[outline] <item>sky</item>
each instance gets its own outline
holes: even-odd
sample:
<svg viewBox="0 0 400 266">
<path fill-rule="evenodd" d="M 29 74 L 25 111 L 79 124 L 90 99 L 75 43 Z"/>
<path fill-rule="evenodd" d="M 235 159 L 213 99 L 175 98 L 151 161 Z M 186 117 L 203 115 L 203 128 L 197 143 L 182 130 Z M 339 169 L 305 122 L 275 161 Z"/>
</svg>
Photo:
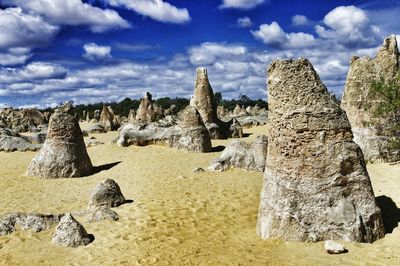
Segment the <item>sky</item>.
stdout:
<svg viewBox="0 0 400 266">
<path fill-rule="evenodd" d="M 76 104 L 119 101 L 127 97 L 139 99 L 147 90 L 155 97 L 190 97 L 193 93 L 196 67 L 207 67 L 210 82 L 215 92 L 221 92 L 224 98 L 236 98 L 240 95 L 266 99 L 266 69 L 274 59 L 307 57 L 312 63 L 330 92 L 340 97 L 343 90 L 350 60 L 353 55 L 364 56 L 374 56 L 383 39 L 391 34 L 397 35 L 400 41 L 400 0 L 360 0 L 356 1 L 308 0 L 301 1 L 285 0 L 70 0 L 0 0 L 0 107 L 54 107 L 61 102 L 72 101 Z"/>
</svg>

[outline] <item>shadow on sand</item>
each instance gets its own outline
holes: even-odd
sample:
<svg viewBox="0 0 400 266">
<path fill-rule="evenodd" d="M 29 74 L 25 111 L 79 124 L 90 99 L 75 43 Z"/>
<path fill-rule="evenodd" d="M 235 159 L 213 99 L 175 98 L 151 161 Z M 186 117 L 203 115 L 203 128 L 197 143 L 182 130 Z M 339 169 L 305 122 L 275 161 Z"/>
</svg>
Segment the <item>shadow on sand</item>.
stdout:
<svg viewBox="0 0 400 266">
<path fill-rule="evenodd" d="M 99 173 L 99 172 L 108 170 L 121 163 L 123 161 L 119 161 L 117 162 L 111 163 L 98 166 L 93 167 L 92 175 L 95 174 Z"/>
<path fill-rule="evenodd" d="M 225 148 L 225 146 L 219 145 L 220 146 L 212 147 L 211 153 L 212 152 L 219 152 L 224 150 Z"/>
<path fill-rule="evenodd" d="M 382 196 L 376 197 L 376 199 L 377 203 L 381 210 L 384 225 L 386 234 L 388 233 L 392 233 L 395 227 L 396 228 L 397 227 L 399 222 L 400 222 L 400 210 L 396 205 L 391 198 L 384 195 Z"/>
</svg>

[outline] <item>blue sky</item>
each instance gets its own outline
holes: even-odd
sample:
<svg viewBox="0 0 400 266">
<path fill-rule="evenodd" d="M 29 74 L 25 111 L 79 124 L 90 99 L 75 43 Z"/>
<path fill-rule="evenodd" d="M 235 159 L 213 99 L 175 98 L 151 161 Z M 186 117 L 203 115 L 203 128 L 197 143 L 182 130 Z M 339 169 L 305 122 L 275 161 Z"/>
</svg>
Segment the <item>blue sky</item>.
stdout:
<svg viewBox="0 0 400 266">
<path fill-rule="evenodd" d="M 339 1 L 319 0 L 296 1 L 290 0 L 96 0 L 0 0 L 0 106 L 26 107 L 30 106 L 47 107 L 69 100 L 79 103 L 119 101 L 126 97 L 139 98 L 148 90 L 156 97 L 190 97 L 193 92 L 195 68 L 199 66 L 208 66 L 209 77 L 214 90 L 221 92 L 225 98 L 236 98 L 242 93 L 254 98 L 266 98 L 266 68 L 274 58 L 309 58 L 329 90 L 341 96 L 351 55 L 362 55 L 373 56 L 385 37 L 392 34 L 400 35 L 400 0 Z"/>
</svg>

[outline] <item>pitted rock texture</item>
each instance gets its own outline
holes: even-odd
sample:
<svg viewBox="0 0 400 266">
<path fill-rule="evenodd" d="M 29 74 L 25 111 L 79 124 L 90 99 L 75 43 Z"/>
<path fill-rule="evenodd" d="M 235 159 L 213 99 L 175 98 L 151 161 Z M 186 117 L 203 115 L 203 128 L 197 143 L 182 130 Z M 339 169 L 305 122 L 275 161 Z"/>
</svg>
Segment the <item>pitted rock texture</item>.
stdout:
<svg viewBox="0 0 400 266">
<path fill-rule="evenodd" d="M 67 213 L 61 219 L 59 223 L 56 227 L 51 243 L 56 245 L 60 245 L 66 247 L 77 247 L 82 245 L 86 245 L 90 243 L 94 240 L 94 236 L 87 233 L 86 229 L 77 221 L 75 219 L 71 214 Z"/>
<path fill-rule="evenodd" d="M 277 237 L 289 241 L 306 241 L 339 240 L 366 242 L 372 242 L 384 236 L 384 229 L 380 210 L 376 202 L 361 150 L 358 145 L 354 143 L 350 125 L 345 113 L 330 96 L 310 62 L 305 59 L 297 60 L 276 60 L 268 68 L 268 95 L 270 110 L 269 120 L 268 151 L 262 191 L 260 197 L 260 203 L 257 226 L 257 232 L 263 239 Z"/>
<path fill-rule="evenodd" d="M 62 215 L 49 215 L 33 213 L 11 213 L 0 217 L 0 236 L 5 235 L 12 233 L 17 230 L 16 229 L 17 224 L 22 230 L 26 230 L 30 229 L 34 232 L 39 232 L 45 230 L 50 229 L 52 225 L 59 222 Z"/>
<path fill-rule="evenodd" d="M 201 67 L 196 69 L 196 80 L 195 85 L 194 96 L 191 98 L 190 105 L 196 108 L 199 112 L 206 126 L 210 133 L 212 139 L 225 139 L 231 136 L 231 132 L 230 128 L 233 121 L 225 122 L 219 119 L 217 115 L 217 107 L 216 103 L 214 99 L 214 93 L 212 88 L 209 82 L 208 76 L 206 68 Z"/>
<path fill-rule="evenodd" d="M 41 130 L 47 124 L 48 120 L 47 116 L 36 109 L 22 109 L 4 108 L 0 110 L 0 121 L 3 121 L 5 127 L 9 128 L 15 131 L 20 133 L 25 132 L 36 132 Z"/>
<path fill-rule="evenodd" d="M 209 132 L 205 126 L 203 121 L 198 111 L 193 106 L 188 106 L 180 112 L 180 118 L 178 122 L 167 123 L 167 125 L 160 121 L 156 123 L 147 123 L 143 124 L 137 123 L 129 123 L 123 126 L 119 131 L 119 136 L 117 141 L 118 145 L 123 146 L 135 145 L 142 146 L 153 144 L 163 144 L 181 150 L 192 152 L 210 152 L 212 149 L 211 138 Z"/>
<path fill-rule="evenodd" d="M 77 120 L 73 112 L 72 106 L 70 103 L 66 103 L 57 109 L 50 119 L 48 132 L 46 140 L 38 154 L 34 157 L 29 166 L 26 175 L 44 178 L 65 178 L 86 176 L 92 173 L 92 165 L 86 149 L 82 133 Z"/>
<path fill-rule="evenodd" d="M 400 56 L 397 44 L 396 37 L 393 35 L 385 39 L 375 58 L 363 57 L 353 57 L 351 63 L 347 78 L 344 92 L 342 97 L 341 106 L 346 112 L 352 127 L 355 142 L 359 145 L 362 150 L 366 160 L 372 162 L 388 162 L 395 161 L 400 159 L 400 151 L 391 149 L 389 144 L 391 136 L 387 136 L 381 133 L 380 125 L 390 122 L 384 117 L 374 117 L 373 110 L 381 100 L 370 96 L 370 89 L 374 81 L 378 81 L 382 78 L 385 80 L 393 80 L 400 70 Z"/>
<path fill-rule="evenodd" d="M 220 157 L 211 161 L 209 169 L 216 171 L 224 171 L 232 167 L 255 171 L 263 172 L 265 167 L 266 160 L 267 154 L 267 149 L 268 141 L 266 136 L 262 135 L 256 138 L 252 143 L 248 143 L 239 140 L 235 140 L 229 143 L 222 153 Z"/>
</svg>

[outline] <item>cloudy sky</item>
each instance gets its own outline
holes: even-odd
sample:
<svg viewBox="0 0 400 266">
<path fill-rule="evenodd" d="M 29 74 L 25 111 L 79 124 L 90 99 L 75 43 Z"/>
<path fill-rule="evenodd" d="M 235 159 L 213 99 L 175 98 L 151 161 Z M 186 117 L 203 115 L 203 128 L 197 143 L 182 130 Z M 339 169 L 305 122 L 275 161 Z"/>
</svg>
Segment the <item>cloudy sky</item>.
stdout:
<svg viewBox="0 0 400 266">
<path fill-rule="evenodd" d="M 79 103 L 119 101 L 126 97 L 139 98 L 146 91 L 150 91 L 156 98 L 166 96 L 190 97 L 193 91 L 196 66 L 208 66 L 209 77 L 214 90 L 221 92 L 224 98 L 236 98 L 242 93 L 254 98 L 265 98 L 266 68 L 273 59 L 306 57 L 310 59 L 329 90 L 339 96 L 342 92 L 351 55 L 373 55 L 385 36 L 392 34 L 400 35 L 400 0 L 374 0 L 350 1 L 306 0 L 302 1 L 282 0 L 98 0 L 0 0 L 0 106 L 26 107 L 31 106 L 47 107 L 69 100 Z"/>
</svg>

